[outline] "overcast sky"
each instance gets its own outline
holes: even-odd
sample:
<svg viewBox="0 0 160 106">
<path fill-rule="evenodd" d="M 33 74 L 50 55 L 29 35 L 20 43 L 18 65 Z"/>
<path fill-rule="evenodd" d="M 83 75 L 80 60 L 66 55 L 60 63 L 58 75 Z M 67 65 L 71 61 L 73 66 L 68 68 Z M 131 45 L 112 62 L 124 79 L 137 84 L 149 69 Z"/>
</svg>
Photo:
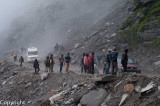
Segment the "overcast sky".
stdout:
<svg viewBox="0 0 160 106">
<path fill-rule="evenodd" d="M 36 9 L 35 7 L 39 6 L 42 2 L 47 1 L 52 1 L 50 0 L 0 0 L 0 33 L 3 30 L 7 29 L 11 22 L 12 21 L 17 17 L 22 15 L 24 14 L 31 9 Z"/>
</svg>

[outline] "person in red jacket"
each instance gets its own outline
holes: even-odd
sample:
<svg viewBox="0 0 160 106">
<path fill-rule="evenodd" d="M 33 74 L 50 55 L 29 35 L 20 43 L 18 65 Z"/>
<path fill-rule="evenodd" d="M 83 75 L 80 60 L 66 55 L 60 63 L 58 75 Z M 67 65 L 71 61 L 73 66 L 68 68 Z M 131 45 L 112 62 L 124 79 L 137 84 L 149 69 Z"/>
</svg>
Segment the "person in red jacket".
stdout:
<svg viewBox="0 0 160 106">
<path fill-rule="evenodd" d="M 91 53 L 89 59 L 89 72 L 90 74 L 94 74 L 94 53 Z"/>
<path fill-rule="evenodd" d="M 89 65 L 88 54 L 85 54 L 84 59 L 84 69 L 85 73 L 88 73 L 89 67 Z"/>
</svg>

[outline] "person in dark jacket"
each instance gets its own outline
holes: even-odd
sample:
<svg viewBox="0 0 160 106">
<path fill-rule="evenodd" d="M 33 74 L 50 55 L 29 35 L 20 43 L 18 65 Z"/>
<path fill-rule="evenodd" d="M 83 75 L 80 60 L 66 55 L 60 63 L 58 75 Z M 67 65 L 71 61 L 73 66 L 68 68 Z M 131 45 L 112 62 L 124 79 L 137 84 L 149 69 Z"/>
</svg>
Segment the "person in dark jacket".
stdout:
<svg viewBox="0 0 160 106">
<path fill-rule="evenodd" d="M 110 65 L 111 59 L 110 58 L 110 54 L 112 50 L 110 49 L 108 49 L 108 52 L 105 58 L 106 66 L 105 73 L 108 74 L 109 74 Z"/>
<path fill-rule="evenodd" d="M 64 58 L 62 53 L 61 58 L 59 58 L 60 68 L 60 73 L 62 73 L 62 71 L 64 63 Z"/>
<path fill-rule="evenodd" d="M 35 59 L 33 66 L 35 70 L 35 74 L 38 74 L 39 70 L 39 63 L 37 59 Z"/>
<path fill-rule="evenodd" d="M 22 63 L 24 62 L 24 58 L 21 56 L 19 60 L 20 64 L 20 67 L 22 67 Z"/>
<path fill-rule="evenodd" d="M 113 47 L 113 49 L 111 53 L 110 52 L 110 56 L 112 67 L 112 75 L 116 75 L 118 70 L 117 57 L 118 59 L 118 52 L 116 51 L 116 47 Z"/>
<path fill-rule="evenodd" d="M 46 57 L 48 58 L 46 58 L 44 63 L 46 68 L 45 70 L 46 72 L 50 72 L 50 60 L 48 56 Z"/>
<path fill-rule="evenodd" d="M 81 73 L 83 73 L 84 69 L 84 61 L 85 53 L 83 53 L 83 58 L 82 56 L 80 64 L 81 68 Z"/>
<path fill-rule="evenodd" d="M 68 72 L 70 64 L 71 64 L 71 59 L 70 54 L 69 52 L 65 58 L 66 71 L 67 72 Z"/>
<path fill-rule="evenodd" d="M 127 70 L 128 58 L 128 49 L 126 49 L 128 48 L 124 49 L 124 53 L 123 53 L 121 62 L 123 69 L 124 72 L 128 71 Z"/>
</svg>

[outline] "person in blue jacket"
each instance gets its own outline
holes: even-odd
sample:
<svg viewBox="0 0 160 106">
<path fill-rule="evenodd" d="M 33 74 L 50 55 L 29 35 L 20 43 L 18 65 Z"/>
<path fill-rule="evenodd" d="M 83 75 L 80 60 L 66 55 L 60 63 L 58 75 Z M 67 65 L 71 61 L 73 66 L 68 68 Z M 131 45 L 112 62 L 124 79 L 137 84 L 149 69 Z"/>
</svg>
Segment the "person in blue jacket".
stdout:
<svg viewBox="0 0 160 106">
<path fill-rule="evenodd" d="M 115 75 L 116 75 L 118 70 L 117 57 L 118 59 L 118 53 L 115 46 L 114 48 L 113 46 L 113 49 L 111 53 L 110 52 L 110 56 L 112 67 L 112 73 L 110 74 Z"/>
</svg>

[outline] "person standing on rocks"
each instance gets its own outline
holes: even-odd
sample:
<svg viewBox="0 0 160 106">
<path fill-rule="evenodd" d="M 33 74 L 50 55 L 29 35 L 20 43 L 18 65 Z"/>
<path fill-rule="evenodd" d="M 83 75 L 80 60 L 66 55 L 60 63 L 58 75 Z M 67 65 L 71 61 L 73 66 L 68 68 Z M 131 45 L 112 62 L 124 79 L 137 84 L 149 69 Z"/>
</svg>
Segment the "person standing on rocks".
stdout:
<svg viewBox="0 0 160 106">
<path fill-rule="evenodd" d="M 89 65 L 88 54 L 85 54 L 84 59 L 84 72 L 86 73 L 90 73 L 88 72 L 89 70 Z"/>
<path fill-rule="evenodd" d="M 59 58 L 60 68 L 60 73 L 62 73 L 63 66 L 64 62 L 64 58 L 62 53 L 61 58 Z"/>
<path fill-rule="evenodd" d="M 24 62 L 24 58 L 21 56 L 19 60 L 20 64 L 20 67 L 22 67 L 22 63 Z"/>
<path fill-rule="evenodd" d="M 35 74 L 38 74 L 40 68 L 39 67 L 39 63 L 37 59 L 35 59 L 33 66 L 35 70 Z"/>
<path fill-rule="evenodd" d="M 17 54 L 15 52 L 13 55 L 14 61 L 17 61 Z"/>
<path fill-rule="evenodd" d="M 126 48 L 125 47 L 124 52 L 122 56 L 121 65 L 122 63 L 123 71 L 126 72 L 127 70 L 128 58 L 128 49 Z"/>
<path fill-rule="evenodd" d="M 50 72 L 54 72 L 53 71 L 54 64 L 55 64 L 53 55 L 51 53 L 50 60 Z"/>
<path fill-rule="evenodd" d="M 66 71 L 67 72 L 68 72 L 71 61 L 70 53 L 69 52 L 65 58 Z"/>
<path fill-rule="evenodd" d="M 94 53 L 91 53 L 89 59 L 89 72 L 90 74 L 94 74 Z"/>
<path fill-rule="evenodd" d="M 84 61 L 85 53 L 83 53 L 83 58 L 82 56 L 80 64 L 81 68 L 81 73 L 83 73 L 84 69 Z"/>
<path fill-rule="evenodd" d="M 108 74 L 109 74 L 110 64 L 111 63 L 110 54 L 112 50 L 113 49 L 108 49 L 108 53 L 106 55 L 105 60 L 106 64 L 105 73 Z"/>
<path fill-rule="evenodd" d="M 44 63 L 46 68 L 45 71 L 45 72 L 49 72 L 50 70 L 50 60 L 48 55 L 47 58 L 46 58 Z"/>
<path fill-rule="evenodd" d="M 110 56 L 112 67 L 112 75 L 116 75 L 117 74 L 118 66 L 117 61 L 118 55 L 118 51 L 117 53 L 116 47 L 113 47 L 113 49 L 111 53 L 110 52 Z"/>
</svg>

